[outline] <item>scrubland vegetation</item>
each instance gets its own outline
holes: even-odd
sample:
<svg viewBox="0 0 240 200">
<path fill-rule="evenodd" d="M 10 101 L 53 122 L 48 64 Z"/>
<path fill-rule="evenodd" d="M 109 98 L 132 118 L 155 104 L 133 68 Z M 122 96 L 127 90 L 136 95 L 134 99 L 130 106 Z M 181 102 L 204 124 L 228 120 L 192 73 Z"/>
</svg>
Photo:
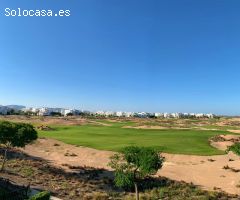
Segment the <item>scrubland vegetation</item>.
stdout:
<svg viewBox="0 0 240 200">
<path fill-rule="evenodd" d="M 240 143 L 235 143 L 235 144 L 229 147 L 229 151 L 231 151 L 235 153 L 240 156 Z"/>
</svg>

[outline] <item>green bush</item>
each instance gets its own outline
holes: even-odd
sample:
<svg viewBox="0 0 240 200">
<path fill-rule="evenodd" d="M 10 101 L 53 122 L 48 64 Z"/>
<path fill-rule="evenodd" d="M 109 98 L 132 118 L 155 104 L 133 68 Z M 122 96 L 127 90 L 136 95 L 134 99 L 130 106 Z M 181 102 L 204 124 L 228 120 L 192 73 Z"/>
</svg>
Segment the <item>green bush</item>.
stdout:
<svg viewBox="0 0 240 200">
<path fill-rule="evenodd" d="M 41 192 L 35 195 L 28 200 L 50 200 L 50 192 L 46 191 L 42 191 L 44 192 Z"/>
<path fill-rule="evenodd" d="M 7 153 L 9 149 L 9 148 L 16 147 L 25 147 L 25 145 L 26 145 L 37 139 L 37 133 L 33 126 L 29 124 L 23 123 L 17 123 L 5 121 L 0 121 L 0 144 L 3 145 L 3 146 L 5 150 L 2 163 L 1 170 L 1 171 L 4 170 L 4 166 L 7 159 Z"/>
<path fill-rule="evenodd" d="M 228 150 L 233 152 L 240 156 L 240 143 L 235 143 L 234 145 L 230 146 Z"/>
</svg>

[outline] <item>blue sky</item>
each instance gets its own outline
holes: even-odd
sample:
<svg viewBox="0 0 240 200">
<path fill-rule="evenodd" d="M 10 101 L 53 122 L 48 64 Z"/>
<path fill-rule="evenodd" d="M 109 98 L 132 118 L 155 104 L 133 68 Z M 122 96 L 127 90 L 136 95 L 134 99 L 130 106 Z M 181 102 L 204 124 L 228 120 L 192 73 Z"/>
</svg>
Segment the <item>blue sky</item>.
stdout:
<svg viewBox="0 0 240 200">
<path fill-rule="evenodd" d="M 37 106 L 72 107 L 95 110 L 149 111 L 172 112 L 211 112 L 221 114 L 240 114 L 240 83 L 239 79 L 240 71 L 240 1 L 236 0 L 141 0 L 1 0 L 0 35 L 0 104 L 21 104 L 29 106 Z M 71 11 L 71 17 L 5 17 L 4 8 L 18 9 L 51 9 L 55 11 L 61 9 Z"/>
</svg>

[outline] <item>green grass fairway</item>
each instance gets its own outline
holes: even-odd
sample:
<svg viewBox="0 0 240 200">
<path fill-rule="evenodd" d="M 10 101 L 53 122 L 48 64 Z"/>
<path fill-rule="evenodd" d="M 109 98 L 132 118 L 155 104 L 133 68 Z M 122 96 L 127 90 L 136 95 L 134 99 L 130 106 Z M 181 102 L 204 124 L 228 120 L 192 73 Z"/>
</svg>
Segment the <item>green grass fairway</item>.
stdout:
<svg viewBox="0 0 240 200">
<path fill-rule="evenodd" d="M 163 152 L 173 153 L 178 154 L 201 155 L 209 155 L 224 154 L 224 152 L 216 149 L 210 146 L 208 142 L 208 139 L 213 136 L 219 134 L 223 134 L 228 133 L 223 131 L 217 131 L 183 130 L 176 130 L 172 129 L 160 130 L 143 130 L 127 128 L 122 128 L 123 125 L 129 125 L 129 123 L 113 123 L 112 126 L 96 126 L 92 125 L 74 126 L 52 126 L 56 129 L 52 131 L 39 131 L 39 136 L 53 138 L 62 141 L 66 143 L 75 145 L 91 147 L 96 149 L 107 150 L 119 151 L 122 147 L 130 145 L 147 146 L 155 147 Z"/>
</svg>

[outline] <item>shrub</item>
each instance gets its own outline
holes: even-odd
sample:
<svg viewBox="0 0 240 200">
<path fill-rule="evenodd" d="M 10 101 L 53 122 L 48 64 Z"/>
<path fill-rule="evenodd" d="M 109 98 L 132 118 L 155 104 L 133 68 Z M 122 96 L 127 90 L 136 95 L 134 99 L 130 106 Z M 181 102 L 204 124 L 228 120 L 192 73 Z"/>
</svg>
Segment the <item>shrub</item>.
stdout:
<svg viewBox="0 0 240 200">
<path fill-rule="evenodd" d="M 136 200 L 139 200 L 138 184 L 146 177 L 150 175 L 154 175 L 162 166 L 164 161 L 163 157 L 159 155 L 159 152 L 154 150 L 155 149 L 144 147 L 130 146 L 124 148 L 121 153 L 118 153 L 112 156 L 110 161 L 109 166 L 115 170 L 115 183 L 117 187 L 130 188 L 134 186 L 136 195 Z"/>
<path fill-rule="evenodd" d="M 46 191 L 44 191 L 39 193 L 38 193 L 30 198 L 29 200 L 50 200 L 50 192 Z"/>
<path fill-rule="evenodd" d="M 228 150 L 233 152 L 240 156 L 240 143 L 235 143 L 234 145 L 230 146 Z"/>
<path fill-rule="evenodd" d="M 37 139 L 37 133 L 32 125 L 24 123 L 16 123 L 5 121 L 1 122 L 0 123 L 0 144 L 3 145 L 4 145 L 5 149 L 3 161 L 1 168 L 1 170 L 3 170 L 7 157 L 7 152 L 9 148 L 14 147 L 23 147 L 28 144 Z"/>
</svg>

